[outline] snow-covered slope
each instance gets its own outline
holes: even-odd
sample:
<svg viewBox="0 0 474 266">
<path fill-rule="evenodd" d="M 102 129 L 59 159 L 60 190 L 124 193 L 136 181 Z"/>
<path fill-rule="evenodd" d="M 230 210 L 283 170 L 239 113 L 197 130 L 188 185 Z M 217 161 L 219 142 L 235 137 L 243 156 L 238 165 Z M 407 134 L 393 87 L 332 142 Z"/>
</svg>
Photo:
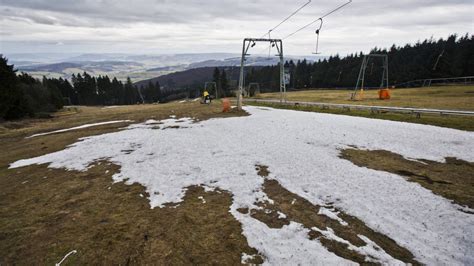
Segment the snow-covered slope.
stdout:
<svg viewBox="0 0 474 266">
<path fill-rule="evenodd" d="M 306 229 L 294 222 L 280 229 L 271 229 L 248 215 L 235 210 L 240 207 L 254 207 L 254 202 L 267 198 L 261 187 L 263 180 L 255 171 L 255 164 L 268 165 L 271 172 L 270 177 L 276 179 L 287 189 L 307 199 L 314 204 L 323 204 L 329 201 L 347 213 L 358 217 L 375 230 L 387 235 L 412 252 L 418 260 L 429 265 L 436 264 L 454 265 L 463 264 L 474 264 L 474 216 L 458 210 L 458 206 L 420 186 L 396 175 L 360 167 L 338 157 L 340 149 L 353 145 L 363 148 L 388 150 L 410 158 L 443 161 L 445 157 L 455 157 L 474 162 L 474 133 L 430 126 L 362 118 L 254 107 L 246 107 L 251 116 L 211 120 L 194 123 L 189 119 L 156 121 L 132 125 L 122 131 L 84 138 L 64 150 L 38 157 L 14 162 L 11 168 L 35 164 L 49 163 L 49 167 L 86 171 L 88 166 L 96 160 L 107 159 L 121 166 L 121 172 L 114 175 L 115 182 L 128 178 L 127 183 L 137 182 L 145 186 L 150 196 L 151 207 L 160 207 L 169 202 L 179 202 L 183 196 L 185 187 L 200 184 L 210 189 L 217 187 L 233 192 L 234 197 L 230 212 L 242 223 L 244 233 L 250 244 L 265 255 L 269 264 L 351 263 L 327 251 L 319 242 L 308 240 Z M 383 263 L 400 263 L 394 259 L 389 258 Z"/>
</svg>

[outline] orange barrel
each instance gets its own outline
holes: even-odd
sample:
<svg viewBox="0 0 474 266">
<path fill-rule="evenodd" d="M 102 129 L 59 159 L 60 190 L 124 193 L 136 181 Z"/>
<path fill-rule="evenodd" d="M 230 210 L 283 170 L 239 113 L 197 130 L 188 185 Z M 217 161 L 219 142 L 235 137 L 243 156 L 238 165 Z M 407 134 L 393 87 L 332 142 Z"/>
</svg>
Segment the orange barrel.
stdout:
<svg viewBox="0 0 474 266">
<path fill-rule="evenodd" d="M 379 99 L 382 100 L 387 100 L 391 98 L 390 90 L 387 88 L 385 89 L 383 89 L 379 90 Z"/>
<path fill-rule="evenodd" d="M 228 112 L 232 109 L 231 108 L 230 100 L 226 98 L 225 97 L 222 101 L 223 112 Z"/>
</svg>

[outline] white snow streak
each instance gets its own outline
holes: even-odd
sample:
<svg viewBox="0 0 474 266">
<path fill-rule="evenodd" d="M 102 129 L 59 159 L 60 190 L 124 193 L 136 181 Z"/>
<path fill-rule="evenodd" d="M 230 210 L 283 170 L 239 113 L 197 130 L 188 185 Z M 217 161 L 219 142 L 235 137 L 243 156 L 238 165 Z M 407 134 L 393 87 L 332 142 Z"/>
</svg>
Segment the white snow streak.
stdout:
<svg viewBox="0 0 474 266">
<path fill-rule="evenodd" d="M 65 132 L 70 131 L 87 128 L 97 126 L 110 124 L 128 122 L 134 122 L 131 120 L 118 120 L 116 121 L 112 121 L 96 123 L 88 124 L 83 125 L 71 128 L 58 130 L 54 131 L 36 134 L 30 136 L 25 138 L 30 138 L 47 135 L 58 133 L 62 133 Z"/>
<path fill-rule="evenodd" d="M 373 229 L 387 235 L 412 252 L 419 261 L 428 264 L 474 264 L 473 246 L 474 232 L 474 216 L 459 211 L 458 206 L 424 188 L 397 175 L 355 166 L 351 162 L 338 158 L 339 150 L 354 145 L 362 148 L 388 150 L 410 158 L 444 161 L 444 157 L 455 157 L 472 162 L 474 158 L 474 133 L 423 125 L 335 115 L 246 107 L 252 116 L 209 120 L 193 124 L 188 118 L 179 123 L 172 119 L 132 125 L 123 131 L 84 138 L 62 151 L 12 163 L 11 168 L 35 164 L 49 163 L 49 167 L 86 171 L 90 164 L 102 159 L 107 159 L 121 167 L 121 171 L 112 177 L 118 182 L 127 179 L 127 184 L 138 182 L 146 187 L 152 207 L 161 207 L 164 203 L 181 201 L 187 186 L 201 184 L 209 188 L 218 187 L 232 192 L 234 196 L 231 212 L 241 223 L 249 244 L 259 250 L 270 264 L 311 264 L 316 261 L 322 264 L 346 264 L 351 263 L 328 251 L 317 241 L 310 241 L 307 236 L 308 230 L 294 222 L 280 229 L 273 229 L 245 214 L 235 211 L 241 207 L 255 208 L 254 202 L 267 199 L 261 187 L 264 180 L 255 171 L 254 164 L 269 165 L 270 177 L 279 181 L 285 188 L 305 198 L 314 204 L 323 205 L 331 201 L 335 207 L 362 220 Z M 381 262 L 393 264 L 400 263 L 381 250 L 377 251 L 367 239 L 366 251 Z M 161 129 L 179 124 L 180 128 Z"/>
<path fill-rule="evenodd" d="M 347 222 L 346 222 L 338 216 L 339 213 L 324 207 L 320 207 L 318 214 L 321 214 L 326 216 L 330 218 L 338 221 L 341 225 L 346 226 L 348 225 Z"/>
</svg>

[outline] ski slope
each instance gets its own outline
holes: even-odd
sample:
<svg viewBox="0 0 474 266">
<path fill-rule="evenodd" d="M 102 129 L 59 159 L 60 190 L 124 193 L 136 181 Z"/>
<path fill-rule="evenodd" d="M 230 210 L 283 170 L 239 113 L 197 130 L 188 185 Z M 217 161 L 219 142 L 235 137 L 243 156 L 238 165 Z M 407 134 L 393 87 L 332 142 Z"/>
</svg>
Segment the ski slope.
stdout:
<svg viewBox="0 0 474 266">
<path fill-rule="evenodd" d="M 49 164 L 49 167 L 85 171 L 96 161 L 106 159 L 120 166 L 122 170 L 113 176 L 115 182 L 140 183 L 147 188 L 151 207 L 162 207 L 166 203 L 179 203 L 184 195 L 186 186 L 202 185 L 209 189 L 218 188 L 230 191 L 234 196 L 230 212 L 242 223 L 243 231 L 250 245 L 263 254 L 268 264 L 353 264 L 330 252 L 317 241 L 310 241 L 307 236 L 307 229 L 294 222 L 280 229 L 272 229 L 248 215 L 235 210 L 241 207 L 257 208 L 254 203 L 268 198 L 262 190 L 263 178 L 256 174 L 255 164 L 268 165 L 271 177 L 279 181 L 283 187 L 315 204 L 323 205 L 330 201 L 338 208 L 364 221 L 369 227 L 392 238 L 400 245 L 410 250 L 418 261 L 428 264 L 442 264 L 449 265 L 474 264 L 474 216 L 458 210 L 459 206 L 400 176 L 356 166 L 350 162 L 339 158 L 340 149 L 355 146 L 364 149 L 381 149 L 400 154 L 407 158 L 443 161 L 445 157 L 454 157 L 474 163 L 474 133 L 438 127 L 364 118 L 255 107 L 245 107 L 251 116 L 193 122 L 192 118 L 180 119 L 172 118 L 161 121 L 150 120 L 144 123 L 131 125 L 122 131 L 84 138 L 61 151 L 15 162 L 9 168 L 15 168 L 35 164 Z M 403 264 L 366 240 L 365 251 L 373 253 L 379 263 Z M 330 235 L 330 231 L 323 232 Z"/>
</svg>

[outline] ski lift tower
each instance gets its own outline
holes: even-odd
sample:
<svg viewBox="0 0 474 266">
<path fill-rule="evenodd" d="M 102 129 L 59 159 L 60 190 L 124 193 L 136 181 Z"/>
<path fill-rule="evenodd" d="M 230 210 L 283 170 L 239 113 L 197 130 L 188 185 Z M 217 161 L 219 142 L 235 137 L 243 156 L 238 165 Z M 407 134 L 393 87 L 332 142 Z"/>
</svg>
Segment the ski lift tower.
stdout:
<svg viewBox="0 0 474 266">
<path fill-rule="evenodd" d="M 359 73 L 357 81 L 356 86 L 353 93 L 351 95 L 351 100 L 357 100 L 357 95 L 358 91 L 360 91 L 359 98 L 362 99 L 363 95 L 364 88 L 365 82 L 365 75 L 366 71 L 369 61 L 370 58 L 382 58 L 383 62 L 383 70 L 380 88 L 388 88 L 389 84 L 388 77 L 388 55 L 386 54 L 367 54 L 369 55 L 364 55 L 361 67 Z"/>
<path fill-rule="evenodd" d="M 257 42 L 268 42 L 270 45 L 270 47 L 276 47 L 278 54 L 275 56 L 278 56 L 280 60 L 280 102 L 286 102 L 286 87 L 284 77 L 284 68 L 283 45 L 281 39 L 251 38 L 245 38 L 243 41 L 243 45 L 242 52 L 240 74 L 238 92 L 237 99 L 237 103 L 238 109 L 242 109 L 243 94 L 245 85 L 244 82 L 244 72 L 246 57 L 251 55 L 247 53 L 250 48 L 255 46 Z"/>
</svg>

